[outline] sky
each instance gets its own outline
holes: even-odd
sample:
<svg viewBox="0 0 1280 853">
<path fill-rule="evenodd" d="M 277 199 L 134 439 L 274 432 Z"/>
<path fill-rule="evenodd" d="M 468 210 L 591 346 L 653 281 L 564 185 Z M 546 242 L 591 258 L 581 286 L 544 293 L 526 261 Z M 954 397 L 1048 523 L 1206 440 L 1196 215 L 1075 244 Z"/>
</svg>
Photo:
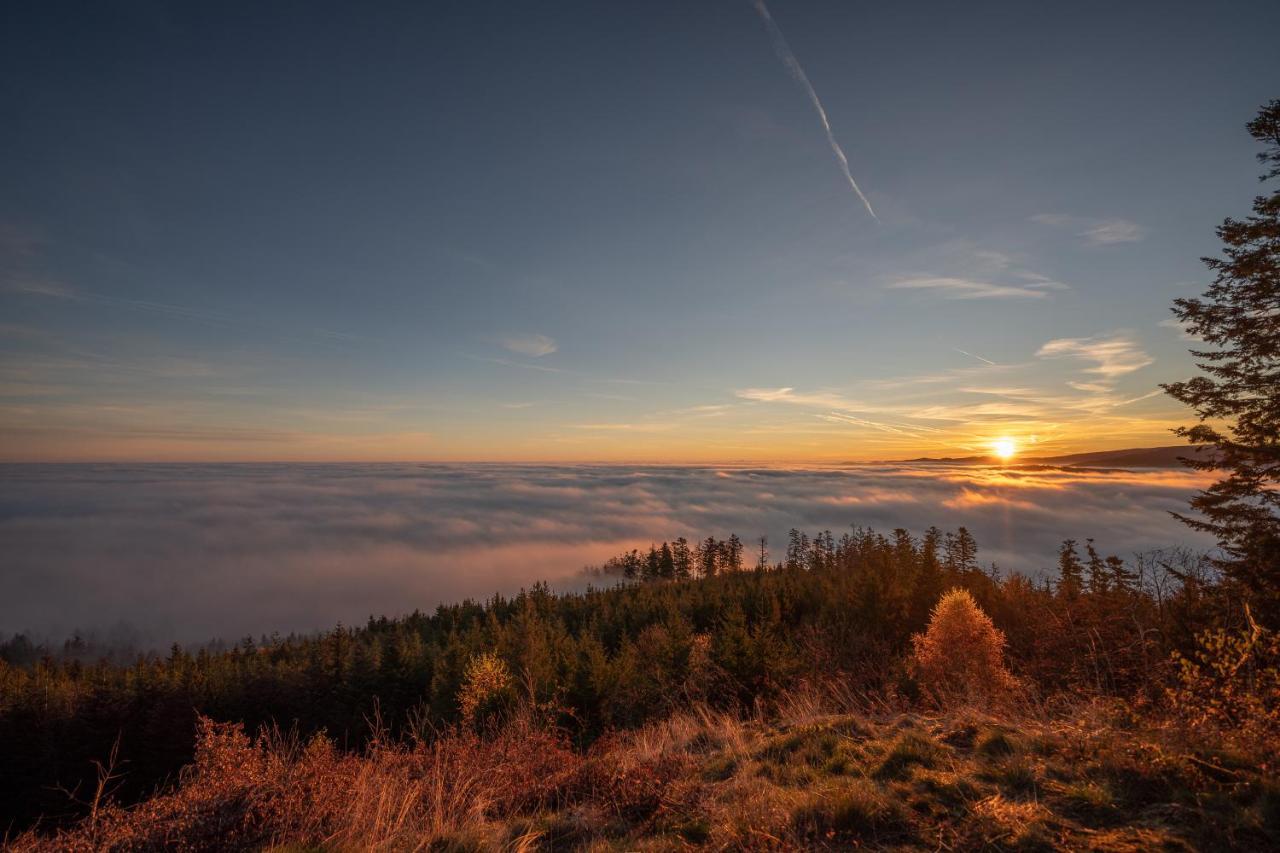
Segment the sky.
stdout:
<svg viewBox="0 0 1280 853">
<path fill-rule="evenodd" d="M 1169 301 L 1203 291 L 1218 221 L 1247 212 L 1260 171 L 1243 124 L 1278 90 L 1280 3 L 867 4 L 808 0 L 605 3 L 6 3 L 0 18 L 0 460 L 14 461 L 418 460 L 716 462 L 823 462 L 973 454 L 1004 438 L 1041 453 L 1167 444 L 1189 414 L 1156 387 L 1194 371 Z"/>
</svg>

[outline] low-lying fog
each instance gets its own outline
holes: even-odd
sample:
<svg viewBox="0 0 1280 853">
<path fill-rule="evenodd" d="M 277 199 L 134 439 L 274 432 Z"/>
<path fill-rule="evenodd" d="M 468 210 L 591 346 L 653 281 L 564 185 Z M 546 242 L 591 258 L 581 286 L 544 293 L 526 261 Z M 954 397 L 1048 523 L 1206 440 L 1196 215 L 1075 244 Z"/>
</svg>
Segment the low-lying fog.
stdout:
<svg viewBox="0 0 1280 853">
<path fill-rule="evenodd" d="M 0 467 L 0 636 L 24 630 L 59 639 L 75 630 L 133 626 L 148 645 L 188 642 L 361 623 L 367 616 L 434 608 L 437 603 L 516 590 L 542 579 L 561 589 L 582 585 L 581 569 L 624 550 L 671 538 L 740 535 L 751 553 L 759 536 L 767 535 L 775 559 L 784 551 L 788 528 L 841 531 L 855 524 L 882 530 L 968 527 L 978 539 L 982 563 L 1035 574 L 1054 564 L 1060 539 L 1094 537 L 1101 551 L 1125 555 L 1156 547 L 1211 544 L 1170 517 L 1204 481 L 1188 470 L 1001 469 L 928 463 L 790 469 L 675 467 L 473 465 L 13 465 Z"/>
</svg>

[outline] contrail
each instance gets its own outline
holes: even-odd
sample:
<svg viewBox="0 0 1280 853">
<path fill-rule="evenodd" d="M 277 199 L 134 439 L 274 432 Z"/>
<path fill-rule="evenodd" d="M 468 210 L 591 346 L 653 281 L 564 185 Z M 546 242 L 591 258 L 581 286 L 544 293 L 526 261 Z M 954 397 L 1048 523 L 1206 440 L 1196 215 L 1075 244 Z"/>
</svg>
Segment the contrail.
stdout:
<svg viewBox="0 0 1280 853">
<path fill-rule="evenodd" d="M 851 173 L 847 158 L 834 135 L 825 110 L 806 74 L 788 44 L 784 36 L 772 17 L 763 0 L 754 0 L 753 4 L 768 30 L 775 54 L 787 69 L 794 80 L 804 88 L 821 121 L 829 144 L 850 186 L 872 217 L 878 222 L 880 221 L 870 203 L 859 187 Z"/>
<path fill-rule="evenodd" d="M 989 365 L 996 366 L 997 363 L 979 355 L 965 351 L 965 350 L 953 347 L 953 350 L 961 354 L 975 359 Z"/>
</svg>

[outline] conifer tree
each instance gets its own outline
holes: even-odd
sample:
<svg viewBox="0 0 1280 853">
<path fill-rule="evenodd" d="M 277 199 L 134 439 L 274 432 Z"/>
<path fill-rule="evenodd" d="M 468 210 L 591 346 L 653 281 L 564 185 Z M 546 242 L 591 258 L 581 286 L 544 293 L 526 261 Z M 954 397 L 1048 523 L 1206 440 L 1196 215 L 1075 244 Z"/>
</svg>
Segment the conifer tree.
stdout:
<svg viewBox="0 0 1280 853">
<path fill-rule="evenodd" d="M 725 545 L 724 551 L 725 563 L 725 570 L 735 572 L 742 570 L 742 561 L 743 545 L 737 534 L 731 534 Z"/>
<path fill-rule="evenodd" d="M 1214 534 L 1223 553 L 1215 561 L 1227 581 L 1256 605 L 1260 616 L 1273 626 L 1280 623 L 1280 189 L 1254 198 L 1252 215 L 1243 220 L 1227 218 L 1216 231 L 1224 244 L 1223 257 L 1203 259 L 1216 278 L 1200 298 L 1176 298 L 1173 311 L 1187 333 L 1209 345 L 1191 350 L 1203 374 L 1163 386 L 1170 395 L 1194 409 L 1199 423 L 1175 431 L 1195 445 L 1208 445 L 1211 451 L 1186 461 L 1199 470 L 1224 472 L 1225 476 L 1190 501 L 1197 516 L 1174 514 L 1192 528 Z M 1264 165 L 1263 181 L 1280 177 L 1280 100 L 1273 100 L 1246 126 L 1252 136 L 1267 147 L 1257 156 Z"/>
<path fill-rule="evenodd" d="M 1059 596 L 1070 600 L 1078 597 L 1083 590 L 1083 581 L 1084 567 L 1079 558 L 1075 540 L 1069 539 L 1063 541 L 1059 554 L 1059 561 L 1058 568 L 1059 572 L 1058 589 Z"/>
<path fill-rule="evenodd" d="M 1087 566 L 1088 570 L 1088 589 L 1091 594 L 1102 594 L 1107 592 L 1110 585 L 1111 571 L 1095 548 L 1093 539 L 1089 537 L 1086 541 Z"/>
<path fill-rule="evenodd" d="M 676 578 L 676 571 L 674 557 L 670 544 L 664 541 L 659 552 L 658 563 L 658 577 L 668 580 Z"/>
<path fill-rule="evenodd" d="M 720 543 L 713 537 L 708 537 L 702 544 L 699 550 L 699 567 L 702 577 L 714 577 L 717 573 L 720 566 Z"/>
<path fill-rule="evenodd" d="M 672 546 L 672 555 L 675 577 L 682 580 L 691 578 L 693 566 L 689 541 L 682 536 L 675 540 Z"/>
<path fill-rule="evenodd" d="M 978 566 L 977 561 L 977 542 L 966 527 L 960 526 L 955 534 L 947 533 L 945 538 L 944 545 L 947 567 L 954 572 L 962 573 L 976 570 Z"/>
</svg>

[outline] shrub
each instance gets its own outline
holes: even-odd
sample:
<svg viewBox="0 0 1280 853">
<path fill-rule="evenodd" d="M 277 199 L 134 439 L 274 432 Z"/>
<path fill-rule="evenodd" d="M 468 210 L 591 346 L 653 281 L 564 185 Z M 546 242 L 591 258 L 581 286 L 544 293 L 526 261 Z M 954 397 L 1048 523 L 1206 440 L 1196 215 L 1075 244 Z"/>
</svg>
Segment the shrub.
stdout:
<svg viewBox="0 0 1280 853">
<path fill-rule="evenodd" d="M 1005 636 L 979 607 L 967 591 L 955 588 L 942 597 L 933 610 L 926 633 L 913 635 L 914 655 L 911 668 L 923 691 L 938 704 L 953 704 L 966 701 L 982 704 L 1007 697 L 1017 684 L 1004 662 Z"/>
<path fill-rule="evenodd" d="M 1246 608 L 1248 630 L 1230 631 L 1220 628 L 1200 633 L 1197 637 L 1197 648 L 1190 659 L 1175 653 L 1174 660 L 1179 669 L 1176 685 L 1168 691 L 1168 698 L 1175 709 L 1194 725 L 1209 725 L 1227 729 L 1236 729 L 1265 738 L 1280 733 L 1280 634 L 1260 627 Z"/>
<path fill-rule="evenodd" d="M 473 657 L 468 663 L 458 698 L 462 720 L 469 726 L 493 717 L 508 707 L 514 695 L 513 681 L 507 666 L 495 653 L 487 652 Z"/>
</svg>

